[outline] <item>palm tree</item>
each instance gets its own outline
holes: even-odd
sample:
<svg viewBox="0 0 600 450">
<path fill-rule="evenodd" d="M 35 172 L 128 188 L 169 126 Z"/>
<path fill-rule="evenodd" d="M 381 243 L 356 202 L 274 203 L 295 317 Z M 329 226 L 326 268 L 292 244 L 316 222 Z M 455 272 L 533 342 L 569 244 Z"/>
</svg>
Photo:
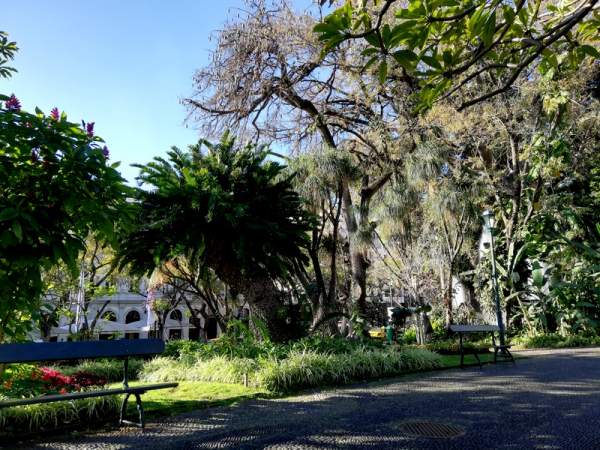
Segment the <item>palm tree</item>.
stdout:
<svg viewBox="0 0 600 450">
<path fill-rule="evenodd" d="M 305 250 L 309 244 L 308 234 L 312 225 L 312 217 L 304 210 L 302 198 L 292 189 L 292 176 L 284 176 L 285 166 L 267 159 L 269 150 L 249 144 L 237 148 L 234 138 L 226 132 L 219 143 L 213 144 L 204 140 L 184 151 L 174 148 L 168 153 L 168 159 L 158 157 L 146 165 L 136 165 L 140 169 L 139 182 L 146 188 L 137 190 L 139 223 L 121 238 L 120 255 L 121 264 L 129 263 L 137 272 L 149 272 L 163 263 L 183 254 L 197 260 L 235 291 L 242 294 L 251 307 L 253 317 L 264 321 L 273 339 L 282 340 L 289 337 L 282 308 L 289 292 L 286 288 L 295 275 L 307 262 Z"/>
</svg>

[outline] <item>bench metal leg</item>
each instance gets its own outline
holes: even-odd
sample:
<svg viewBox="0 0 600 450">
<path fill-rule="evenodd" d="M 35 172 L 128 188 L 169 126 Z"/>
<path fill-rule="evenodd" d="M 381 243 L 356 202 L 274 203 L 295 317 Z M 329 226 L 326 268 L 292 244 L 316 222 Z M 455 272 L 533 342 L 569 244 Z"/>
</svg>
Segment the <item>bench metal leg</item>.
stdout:
<svg viewBox="0 0 600 450">
<path fill-rule="evenodd" d="M 462 333 L 459 333 L 459 338 L 460 354 L 461 356 L 460 361 L 460 365 L 461 369 L 464 368 L 464 354 L 463 341 L 463 337 Z"/>
<path fill-rule="evenodd" d="M 132 394 L 126 394 L 122 402 L 121 407 L 120 414 L 119 425 L 132 425 L 141 428 L 145 428 L 144 411 L 143 406 L 141 400 L 140 393 L 134 393 Z M 139 418 L 139 422 L 134 422 L 124 419 L 127 407 L 128 400 L 130 395 L 134 395 L 136 399 L 136 405 L 138 413 Z"/>
<path fill-rule="evenodd" d="M 473 353 L 475 357 L 476 358 L 480 369 L 482 369 L 482 363 L 478 355 L 476 349 L 474 353 Z"/>
</svg>

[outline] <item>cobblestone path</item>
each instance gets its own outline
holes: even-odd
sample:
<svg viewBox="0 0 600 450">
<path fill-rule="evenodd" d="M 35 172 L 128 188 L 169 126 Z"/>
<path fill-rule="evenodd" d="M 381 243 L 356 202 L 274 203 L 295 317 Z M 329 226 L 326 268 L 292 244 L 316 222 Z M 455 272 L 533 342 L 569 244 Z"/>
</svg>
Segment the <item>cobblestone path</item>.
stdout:
<svg viewBox="0 0 600 450">
<path fill-rule="evenodd" d="M 483 369 L 450 370 L 320 391 L 284 399 L 247 401 L 236 406 L 201 410 L 151 423 L 144 431 L 129 428 L 43 442 L 28 448 L 45 449 L 182 449 L 221 448 L 357 449 L 368 448 L 457 450 L 484 449 L 549 449 L 600 450 L 600 349 L 585 349 L 530 352 L 515 364 L 486 365 Z M 407 431 L 413 422 L 429 422 L 450 426 L 458 435 L 451 438 L 434 438 L 416 437 Z"/>
</svg>

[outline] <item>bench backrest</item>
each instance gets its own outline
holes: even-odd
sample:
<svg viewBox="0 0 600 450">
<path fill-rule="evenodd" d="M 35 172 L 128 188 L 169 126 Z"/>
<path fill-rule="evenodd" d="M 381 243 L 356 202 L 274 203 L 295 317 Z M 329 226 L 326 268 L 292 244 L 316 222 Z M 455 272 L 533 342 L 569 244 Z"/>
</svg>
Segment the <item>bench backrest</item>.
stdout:
<svg viewBox="0 0 600 450">
<path fill-rule="evenodd" d="M 499 327 L 496 325 L 450 325 L 450 330 L 454 332 L 461 333 L 467 333 L 472 332 L 470 333 L 481 332 L 495 332 L 499 331 Z"/>
<path fill-rule="evenodd" d="M 0 344 L 0 363 L 21 363 L 28 362 L 85 359 L 109 357 L 145 356 L 159 354 L 164 351 L 165 345 L 161 339 L 146 339 L 134 340 L 122 339 L 120 340 L 86 341 L 70 342 L 28 343 L 6 344 Z"/>
</svg>

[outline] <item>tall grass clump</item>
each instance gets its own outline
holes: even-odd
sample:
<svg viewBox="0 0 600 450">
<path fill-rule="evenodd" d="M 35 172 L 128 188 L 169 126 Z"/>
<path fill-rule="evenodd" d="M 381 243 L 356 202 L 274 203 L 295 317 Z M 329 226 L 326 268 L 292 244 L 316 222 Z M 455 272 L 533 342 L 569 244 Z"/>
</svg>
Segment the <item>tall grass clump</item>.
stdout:
<svg viewBox="0 0 600 450">
<path fill-rule="evenodd" d="M 247 380 L 256 379 L 255 373 L 259 370 L 260 364 L 259 359 L 216 356 L 207 360 L 199 359 L 192 363 L 186 359 L 176 359 L 160 357 L 147 362 L 140 374 L 140 380 L 148 382 L 183 381 L 195 381 L 218 382 L 236 384 L 240 384 Z"/>
<path fill-rule="evenodd" d="M 317 386 L 337 384 L 343 384 L 354 381 L 392 376 L 412 371 L 434 369 L 442 365 L 440 356 L 426 350 L 418 349 L 409 349 L 401 351 L 385 350 L 374 350 L 364 348 L 356 349 L 349 353 L 333 354 L 323 354 L 312 351 L 298 352 L 291 352 L 286 359 L 278 361 L 272 359 L 263 364 L 258 375 L 260 386 L 274 392 L 282 392 Z"/>
<path fill-rule="evenodd" d="M 123 380 L 123 361 L 119 359 L 100 359 L 96 360 L 86 360 L 76 365 L 72 366 L 65 365 L 56 368 L 66 375 L 72 375 L 78 372 L 87 372 L 105 378 L 110 382 L 115 382 Z M 128 364 L 128 375 L 129 379 L 137 379 L 139 374 L 144 364 L 143 359 L 131 358 Z"/>
<path fill-rule="evenodd" d="M 198 360 L 191 364 L 179 359 L 160 357 L 146 363 L 140 376 L 141 380 L 149 382 L 182 381 L 200 381 L 230 383 L 242 383 L 246 381 L 251 385 L 264 388 L 273 392 L 282 392 L 317 386 L 343 384 L 354 381 L 373 379 L 401 374 L 406 372 L 431 369 L 441 367 L 441 359 L 439 355 L 423 349 L 405 349 L 401 350 L 358 347 L 345 353 L 326 353 L 313 350 L 290 350 L 283 359 L 273 356 L 266 358 L 230 358 L 223 356 L 217 356 L 207 360 Z"/>
<path fill-rule="evenodd" d="M 600 345 L 600 336 L 572 335 L 563 336 L 555 333 L 550 333 L 531 336 L 517 336 L 510 341 L 518 347 L 531 349 L 538 348 L 563 348 L 576 347 L 595 346 Z"/>
<path fill-rule="evenodd" d="M 119 398 L 115 396 L 91 398 L 42 404 L 27 405 L 4 408 L 0 409 L 0 437 L 5 436 L 15 437 L 23 433 L 37 433 L 64 427 L 73 424 L 111 420 L 117 418 L 119 407 Z"/>
</svg>

